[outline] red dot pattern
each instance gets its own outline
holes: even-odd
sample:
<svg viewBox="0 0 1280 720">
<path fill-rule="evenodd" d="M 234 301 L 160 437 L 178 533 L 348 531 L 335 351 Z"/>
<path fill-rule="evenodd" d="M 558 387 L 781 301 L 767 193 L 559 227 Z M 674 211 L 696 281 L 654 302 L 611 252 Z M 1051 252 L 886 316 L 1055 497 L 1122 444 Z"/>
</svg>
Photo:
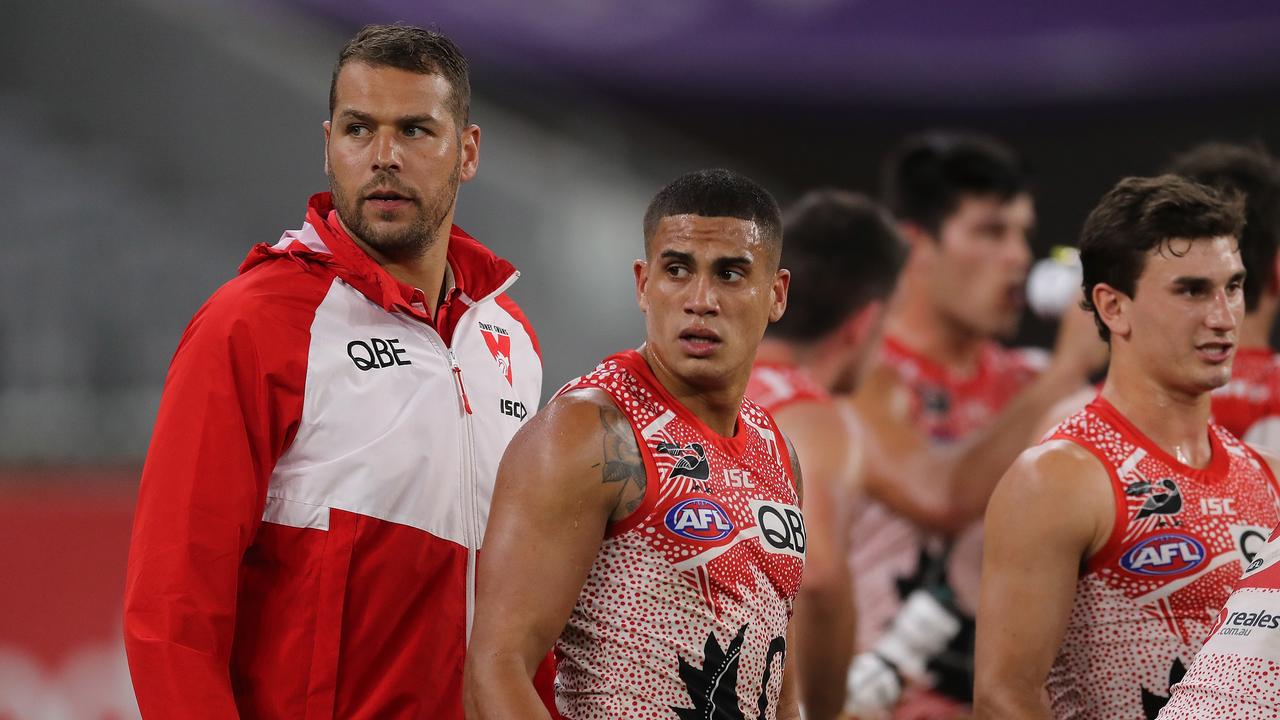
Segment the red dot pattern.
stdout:
<svg viewBox="0 0 1280 720">
<path fill-rule="evenodd" d="M 1224 473 L 1216 463 L 1198 471 L 1176 462 L 1126 424 L 1110 407 L 1098 401 L 1063 423 L 1051 437 L 1066 439 L 1093 450 L 1113 469 L 1112 484 L 1120 467 L 1128 470 L 1118 481 L 1121 494 L 1131 483 L 1172 479 L 1181 493 L 1182 505 L 1178 513 L 1138 515 L 1152 493 L 1139 491 L 1127 496 L 1114 521 L 1124 530 L 1088 562 L 1088 571 L 1078 580 L 1076 600 L 1060 650 L 1046 682 L 1055 717 L 1105 720 L 1143 717 L 1143 690 L 1165 698 L 1175 660 L 1186 667 L 1209 634 L 1244 565 L 1237 535 L 1240 527 L 1262 528 L 1264 538 L 1280 519 L 1273 484 L 1254 454 L 1221 427 L 1210 426 L 1228 459 Z M 1133 548 L 1160 546 L 1168 535 L 1191 538 L 1204 547 L 1203 560 L 1181 572 L 1155 576 L 1138 574 L 1126 568 L 1123 559 Z M 1202 501 L 1230 499 L 1230 513 L 1212 512 Z"/>
<path fill-rule="evenodd" d="M 671 410 L 677 415 L 649 437 L 643 450 L 656 466 L 658 478 L 649 477 L 642 519 L 605 539 L 558 644 L 557 706 L 569 720 L 674 719 L 673 707 L 693 707 L 678 669 L 680 660 L 702 669 L 708 635 L 713 633 L 721 648 L 727 648 L 741 627 L 747 626 L 738 667 L 739 711 L 746 717 L 757 717 L 768 647 L 774 639 L 785 634 L 803 569 L 803 558 L 769 551 L 759 538 L 751 503 L 752 499 L 795 506 L 798 499 L 779 444 L 782 438 L 767 411 L 745 400 L 737 422 L 745 428 L 742 442 L 712 436 L 682 408 L 675 407 L 633 352 L 606 359 L 594 372 L 566 385 L 566 389 L 596 386 L 614 398 L 638 432 Z M 691 540 L 675 534 L 663 522 L 668 509 L 688 497 L 708 498 L 722 508 L 735 529 L 720 541 Z M 706 482 L 671 474 L 678 458 L 656 450 L 659 443 L 702 444 L 710 473 Z M 775 713 L 783 673 L 782 662 L 775 657 L 766 693 L 769 718 Z M 754 488 L 733 486 L 728 481 L 727 470 L 746 471 Z"/>
</svg>

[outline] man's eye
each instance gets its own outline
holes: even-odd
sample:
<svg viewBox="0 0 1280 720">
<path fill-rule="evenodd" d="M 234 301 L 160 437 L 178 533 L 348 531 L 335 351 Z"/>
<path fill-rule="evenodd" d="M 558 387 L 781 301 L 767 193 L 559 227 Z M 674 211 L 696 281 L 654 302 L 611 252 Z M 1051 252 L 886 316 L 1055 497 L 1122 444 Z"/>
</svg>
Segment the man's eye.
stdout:
<svg viewBox="0 0 1280 720">
<path fill-rule="evenodd" d="M 668 275 L 675 278 L 683 278 L 689 276 L 689 271 L 684 266 L 678 265 L 669 265 L 666 270 Z"/>
<path fill-rule="evenodd" d="M 347 134 L 352 136 L 359 137 L 366 135 L 369 131 L 368 128 L 362 125 L 356 125 L 354 124 L 347 127 Z"/>
<path fill-rule="evenodd" d="M 412 126 L 405 128 L 404 132 L 407 137 L 422 137 L 430 134 L 428 130 L 420 126 Z"/>
<path fill-rule="evenodd" d="M 744 278 L 745 276 L 742 272 L 732 269 L 725 269 L 720 272 L 721 279 L 728 281 L 735 281 Z"/>
</svg>

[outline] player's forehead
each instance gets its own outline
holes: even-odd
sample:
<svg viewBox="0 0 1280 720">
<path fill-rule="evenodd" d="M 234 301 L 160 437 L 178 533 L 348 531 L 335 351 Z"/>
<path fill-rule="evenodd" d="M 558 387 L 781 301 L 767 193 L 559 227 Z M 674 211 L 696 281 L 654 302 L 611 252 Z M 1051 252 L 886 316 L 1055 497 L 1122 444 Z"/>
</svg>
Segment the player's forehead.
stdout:
<svg viewBox="0 0 1280 720">
<path fill-rule="evenodd" d="M 998 195 L 970 193 L 961 195 L 952 211 L 945 220 L 966 225 L 1001 223 L 1024 229 L 1029 229 L 1034 226 L 1036 219 L 1033 197 L 1025 191 L 1007 199 Z"/>
<path fill-rule="evenodd" d="M 767 256 L 772 244 L 757 222 L 740 218 L 715 216 L 711 217 L 692 214 L 667 215 L 659 220 L 648 242 L 649 256 L 656 258 L 673 254 L 686 255 L 698 260 L 712 261 L 723 257 L 741 257 L 755 262 Z"/>
<path fill-rule="evenodd" d="M 1232 236 L 1193 239 L 1173 238 L 1160 243 L 1147 252 L 1143 269 L 1138 279 L 1141 284 L 1165 285 L 1183 279 L 1199 279 L 1215 284 L 1225 284 L 1244 272 L 1244 265 L 1240 254 L 1238 241 Z"/>
<path fill-rule="evenodd" d="M 394 120 L 403 117 L 431 117 L 444 121 L 449 121 L 448 105 L 452 90 L 449 82 L 443 75 L 432 73 L 424 74 L 390 66 L 376 65 L 359 61 L 346 63 L 339 72 L 335 85 L 335 118 L 351 113 L 382 119 Z"/>
</svg>

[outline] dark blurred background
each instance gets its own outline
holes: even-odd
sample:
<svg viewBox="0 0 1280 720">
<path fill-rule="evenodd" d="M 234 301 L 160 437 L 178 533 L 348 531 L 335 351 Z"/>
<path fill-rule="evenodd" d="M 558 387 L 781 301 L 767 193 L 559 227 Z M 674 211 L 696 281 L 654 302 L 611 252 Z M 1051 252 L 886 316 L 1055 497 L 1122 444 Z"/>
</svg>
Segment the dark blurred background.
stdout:
<svg viewBox="0 0 1280 720">
<path fill-rule="evenodd" d="M 133 494 L 167 364 L 187 319 L 216 287 L 231 276 L 249 247 L 300 225 L 307 195 L 325 188 L 321 130 L 332 63 L 342 42 L 365 22 L 432 23 L 456 39 L 473 62 L 473 119 L 483 128 L 480 175 L 462 190 L 457 222 L 523 269 L 514 291 L 541 335 L 545 364 L 544 396 L 612 351 L 638 343 L 643 328 L 632 295 L 630 261 L 640 253 L 640 215 L 653 192 L 685 169 L 730 166 L 766 183 L 784 203 L 819 185 L 875 192 L 880 158 L 903 134 L 931 127 L 974 129 L 1000 136 L 1025 156 L 1034 171 L 1040 227 L 1035 251 L 1074 242 L 1086 212 L 1123 175 L 1154 173 L 1178 150 L 1208 139 L 1280 144 L 1280 6 L 1252 1 L 1079 1 L 1058 6 L 1002 0 L 950 3 L 873 0 L 688 0 L 637 3 L 620 0 L 470 0 L 448 4 L 415 0 L 130 0 L 48 3 L 20 0 L 0 6 L 0 435 L 0 635 L 0 719 L 136 717 L 119 647 L 119 601 Z M 1028 317 L 1017 342 L 1047 345 L 1054 328 Z"/>
</svg>

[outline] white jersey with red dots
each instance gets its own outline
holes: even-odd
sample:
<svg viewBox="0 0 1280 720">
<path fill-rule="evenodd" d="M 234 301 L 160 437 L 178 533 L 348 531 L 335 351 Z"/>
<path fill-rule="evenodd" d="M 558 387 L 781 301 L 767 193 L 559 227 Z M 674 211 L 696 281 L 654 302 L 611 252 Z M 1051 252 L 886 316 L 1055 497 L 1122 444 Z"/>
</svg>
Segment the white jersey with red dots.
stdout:
<svg viewBox="0 0 1280 720">
<path fill-rule="evenodd" d="M 1101 396 L 1059 426 L 1048 439 L 1070 441 L 1093 453 L 1108 470 L 1116 507 L 1112 531 L 1105 545 L 1089 559 L 1079 577 L 1074 605 L 1060 649 L 1045 684 L 1055 717 L 1082 720 L 1126 718 L 1154 719 L 1169 697 L 1169 686 L 1178 681 L 1208 635 L 1233 583 L 1279 519 L 1275 478 L 1258 455 L 1223 428 L 1211 422 L 1208 429 L 1212 452 L 1209 466 L 1195 469 L 1176 460 L 1138 430 Z"/>
<path fill-rule="evenodd" d="M 596 387 L 607 392 L 631 423 L 646 468 L 647 482 L 642 505 L 624 520 L 610 527 L 556 648 L 558 657 L 557 705 L 568 720 L 738 720 L 775 717 L 787 651 L 785 635 L 803 570 L 805 531 L 785 441 L 766 410 L 744 399 L 733 438 L 717 435 L 666 391 L 638 352 L 630 351 L 607 358 L 594 372 L 568 384 L 563 391 Z"/>
<path fill-rule="evenodd" d="M 1161 720 L 1253 720 L 1280 719 L 1280 536 L 1279 528 L 1255 555 L 1224 607 L 1219 612 L 1209 638 L 1196 656 L 1182 681 L 1173 687 L 1170 700 L 1157 717 Z"/>
</svg>

